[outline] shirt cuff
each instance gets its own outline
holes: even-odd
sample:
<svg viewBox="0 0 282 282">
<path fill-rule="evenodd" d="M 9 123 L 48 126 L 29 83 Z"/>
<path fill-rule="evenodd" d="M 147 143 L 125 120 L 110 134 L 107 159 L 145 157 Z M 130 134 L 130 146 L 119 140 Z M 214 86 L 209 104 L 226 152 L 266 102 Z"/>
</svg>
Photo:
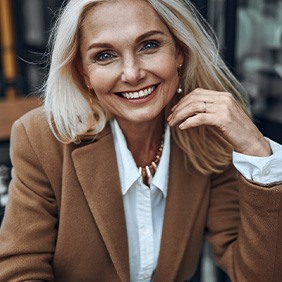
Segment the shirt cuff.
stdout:
<svg viewBox="0 0 282 282">
<path fill-rule="evenodd" d="M 246 179 L 262 184 L 266 185 L 282 181 L 282 145 L 279 144 L 267 138 L 266 139 L 270 145 L 272 151 L 272 155 L 267 157 L 256 157 L 243 154 L 233 151 L 233 163 L 236 168 Z"/>
</svg>

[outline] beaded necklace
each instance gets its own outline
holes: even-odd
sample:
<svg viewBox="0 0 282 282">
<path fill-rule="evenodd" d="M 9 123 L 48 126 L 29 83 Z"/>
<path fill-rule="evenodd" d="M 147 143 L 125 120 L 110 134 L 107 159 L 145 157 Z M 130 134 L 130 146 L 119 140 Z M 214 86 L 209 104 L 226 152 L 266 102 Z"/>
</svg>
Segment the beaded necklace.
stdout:
<svg viewBox="0 0 282 282">
<path fill-rule="evenodd" d="M 153 176 L 154 176 L 160 161 L 161 156 L 163 151 L 164 143 L 164 135 L 163 133 L 161 141 L 160 146 L 156 155 L 154 159 L 149 165 L 143 166 L 139 166 L 138 168 L 139 172 L 142 177 L 142 180 L 145 185 L 149 186 L 151 183 Z"/>
</svg>

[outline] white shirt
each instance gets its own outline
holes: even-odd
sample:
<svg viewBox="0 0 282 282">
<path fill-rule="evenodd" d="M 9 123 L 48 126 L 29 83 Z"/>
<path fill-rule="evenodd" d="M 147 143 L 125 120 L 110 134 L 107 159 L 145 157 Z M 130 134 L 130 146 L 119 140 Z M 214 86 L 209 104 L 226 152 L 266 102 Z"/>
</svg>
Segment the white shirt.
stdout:
<svg viewBox="0 0 282 282">
<path fill-rule="evenodd" d="M 160 162 L 149 189 L 143 182 L 131 153 L 128 149 L 125 138 L 116 120 L 112 120 L 111 125 L 113 134 L 121 184 L 127 229 L 129 252 L 130 274 L 130 281 L 151 281 L 152 276 L 157 264 L 159 253 L 161 239 L 163 220 L 167 194 L 170 145 L 170 130 L 168 125 L 166 129 L 164 140 L 164 146 Z"/>
<path fill-rule="evenodd" d="M 166 128 L 164 142 L 164 147 L 160 162 L 149 189 L 143 182 L 131 153 L 128 149 L 125 138 L 116 120 L 111 120 L 111 125 L 118 165 L 124 206 L 127 229 L 129 252 L 130 274 L 130 282 L 140 281 L 145 282 L 151 281 L 154 271 L 156 267 L 159 254 L 166 199 L 167 195 L 170 148 L 170 129 L 168 125 Z M 273 152 L 272 156 L 264 158 L 252 157 L 233 152 L 233 162 L 236 167 L 247 179 L 256 181 L 260 180 L 262 184 L 267 184 L 278 181 L 282 181 L 281 165 L 282 161 L 282 146 L 270 140 L 269 141 Z M 267 177 L 262 177 L 267 169 Z"/>
<path fill-rule="evenodd" d="M 269 184 L 282 181 L 282 146 L 279 144 L 267 138 L 270 145 L 272 151 L 272 155 L 268 157 L 260 157 L 250 156 L 234 152 L 233 153 L 233 163 L 237 170 L 247 179 L 262 184 Z"/>
</svg>

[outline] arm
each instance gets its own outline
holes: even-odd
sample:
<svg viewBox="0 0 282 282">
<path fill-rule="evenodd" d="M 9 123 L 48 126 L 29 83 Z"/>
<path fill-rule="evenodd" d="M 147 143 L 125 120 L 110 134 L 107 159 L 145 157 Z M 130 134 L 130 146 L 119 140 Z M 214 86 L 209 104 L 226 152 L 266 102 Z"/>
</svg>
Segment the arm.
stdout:
<svg viewBox="0 0 282 282">
<path fill-rule="evenodd" d="M 267 157 L 256 157 L 245 155 L 235 152 L 233 152 L 233 163 L 237 170 L 247 179 L 251 181 L 265 185 L 282 182 L 282 145 L 279 144 L 269 139 L 267 139 L 271 147 L 272 155 Z"/>
<path fill-rule="evenodd" d="M 56 242 L 57 222 L 57 209 L 54 195 L 47 177 L 34 150 L 24 127 L 19 120 L 13 127 L 11 137 L 11 158 L 13 166 L 12 179 L 9 189 L 9 198 L 0 232 L 0 281 L 24 281 L 29 280 L 50 281 L 54 280 L 51 264 Z"/>
<path fill-rule="evenodd" d="M 217 262 L 229 275 L 232 281 L 255 281 L 259 282 L 272 281 L 281 281 L 282 273 L 282 246 L 281 242 L 282 234 L 282 185 L 277 185 L 266 189 L 250 182 L 240 176 L 238 180 L 235 179 L 234 170 L 233 168 L 221 175 L 217 175 L 212 178 L 212 185 L 210 201 L 210 206 L 207 223 L 207 238 L 212 244 Z"/>
<path fill-rule="evenodd" d="M 282 234 L 282 186 L 280 182 L 273 184 L 269 183 L 267 189 L 261 185 L 248 181 L 240 176 L 237 181 L 234 166 L 224 173 L 212 176 L 211 187 L 210 206 L 207 221 L 207 236 L 213 246 L 216 258 L 219 264 L 229 275 L 232 281 L 254 281 L 258 282 L 273 281 L 282 281 L 282 246 L 281 242 Z M 239 104 L 230 93 L 201 89 L 196 89 L 183 98 L 172 108 L 172 112 L 168 119 L 170 126 L 178 125 L 181 130 L 204 125 L 213 127 L 220 132 L 227 142 L 231 144 L 236 152 L 255 157 L 269 157 L 272 152 L 268 142 L 259 131 Z"/>
</svg>

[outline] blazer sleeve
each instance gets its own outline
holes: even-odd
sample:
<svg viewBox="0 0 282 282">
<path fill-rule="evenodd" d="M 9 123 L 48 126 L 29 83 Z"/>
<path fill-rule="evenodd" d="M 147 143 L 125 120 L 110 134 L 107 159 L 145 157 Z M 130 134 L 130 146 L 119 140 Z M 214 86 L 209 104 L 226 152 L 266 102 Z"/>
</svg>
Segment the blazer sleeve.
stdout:
<svg viewBox="0 0 282 282">
<path fill-rule="evenodd" d="M 264 187 L 258 185 L 250 182 L 237 173 L 233 166 L 222 174 L 214 175 L 211 179 L 211 190 L 210 205 L 207 222 L 207 238 L 212 245 L 217 263 L 221 268 L 227 272 L 232 281 L 236 281 L 277 282 L 282 281 L 282 184 L 277 183 L 272 186 Z"/>
<path fill-rule="evenodd" d="M 11 158 L 13 167 L 12 174 L 12 180 L 9 187 L 9 196 L 4 218 L 0 231 L 0 281 L 53 281 L 52 260 L 55 247 L 57 231 L 57 210 L 55 197 L 47 177 L 42 167 L 41 162 L 34 150 L 31 142 L 21 121 L 17 121 L 12 128 L 11 141 Z"/>
</svg>

